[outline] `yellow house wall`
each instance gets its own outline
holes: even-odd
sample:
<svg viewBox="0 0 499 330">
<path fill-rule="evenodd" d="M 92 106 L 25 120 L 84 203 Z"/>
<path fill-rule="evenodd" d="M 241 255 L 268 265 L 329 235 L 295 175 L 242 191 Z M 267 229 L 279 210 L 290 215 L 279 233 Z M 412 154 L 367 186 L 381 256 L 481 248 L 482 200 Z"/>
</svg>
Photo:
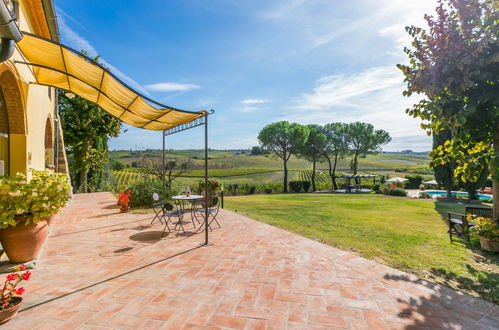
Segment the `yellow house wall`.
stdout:
<svg viewBox="0 0 499 330">
<path fill-rule="evenodd" d="M 26 134 L 10 134 L 9 140 L 10 150 L 10 175 L 14 175 L 18 172 L 24 172 L 28 169 L 32 169 L 41 170 L 45 168 L 45 129 L 47 118 L 51 117 L 52 133 L 54 136 L 53 119 L 55 116 L 55 89 L 51 87 L 37 85 L 29 83 L 35 81 L 34 77 L 27 65 L 21 64 L 14 64 L 14 60 L 24 61 L 20 53 L 16 49 L 11 59 L 0 66 L 8 66 L 10 71 L 13 72 L 21 83 L 21 94 L 24 107 L 26 122 Z M 36 32 L 34 21 L 29 16 L 26 1 L 20 1 L 20 7 L 18 20 L 21 31 Z M 51 89 L 51 97 L 49 97 L 49 88 Z M 56 138 L 52 135 L 52 142 Z"/>
</svg>

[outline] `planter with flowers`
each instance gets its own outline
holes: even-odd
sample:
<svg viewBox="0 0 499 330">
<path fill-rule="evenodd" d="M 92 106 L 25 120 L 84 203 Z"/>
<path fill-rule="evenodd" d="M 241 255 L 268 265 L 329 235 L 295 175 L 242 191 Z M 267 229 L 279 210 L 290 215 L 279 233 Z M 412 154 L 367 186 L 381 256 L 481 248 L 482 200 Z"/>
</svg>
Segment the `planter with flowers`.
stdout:
<svg viewBox="0 0 499 330">
<path fill-rule="evenodd" d="M 23 300 L 20 296 L 24 293 L 25 289 L 23 287 L 19 287 L 19 284 L 23 281 L 29 280 L 31 273 L 27 271 L 21 274 L 17 272 L 26 270 L 26 267 L 22 264 L 15 267 L 16 272 L 11 274 L 7 275 L 6 279 L 3 286 L 3 289 L 0 293 L 0 325 L 6 323 L 12 319 L 17 313 L 21 306 Z"/>
<path fill-rule="evenodd" d="M 19 173 L 13 177 L 0 177 L 0 242 L 11 263 L 23 263 L 36 259 L 48 235 L 48 226 L 47 219 L 61 210 L 69 200 L 71 187 L 65 174 L 42 171 L 32 171 L 30 180 L 25 174 Z"/>
<path fill-rule="evenodd" d="M 471 232 L 473 236 L 478 238 L 480 242 L 482 249 L 493 252 L 499 252 L 499 223 L 489 218 L 481 217 L 477 217 L 473 219 L 469 219 L 467 220 L 476 224 L 471 228 Z"/>
<path fill-rule="evenodd" d="M 121 212 L 128 212 L 130 208 L 129 203 L 130 203 L 131 191 L 132 190 L 127 190 L 126 192 L 122 191 L 120 191 L 118 198 L 118 205 L 120 205 L 120 208 Z"/>
</svg>

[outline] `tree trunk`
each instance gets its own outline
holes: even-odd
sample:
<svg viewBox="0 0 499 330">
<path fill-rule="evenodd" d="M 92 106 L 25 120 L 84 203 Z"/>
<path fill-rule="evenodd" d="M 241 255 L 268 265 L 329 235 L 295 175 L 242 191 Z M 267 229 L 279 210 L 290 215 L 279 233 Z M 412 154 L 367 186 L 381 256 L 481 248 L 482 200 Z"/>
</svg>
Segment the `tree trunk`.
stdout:
<svg viewBox="0 0 499 330">
<path fill-rule="evenodd" d="M 335 190 L 335 180 L 332 169 L 332 165 L 330 157 L 327 155 L 325 155 L 328 162 L 328 171 L 331 179 L 332 185 L 332 189 Z"/>
<path fill-rule="evenodd" d="M 354 157 L 352 165 L 353 175 L 357 175 L 358 165 L 358 155 L 354 155 Z"/>
<path fill-rule="evenodd" d="M 80 192 L 87 193 L 88 191 L 88 170 L 83 168 L 80 172 L 80 184 L 79 188 Z M 87 155 L 90 144 L 89 142 L 85 142 L 84 146 L 83 147 L 81 158 L 83 159 L 87 159 Z M 87 164 L 83 164 L 83 162 L 82 161 L 82 167 L 85 168 Z"/>
<path fill-rule="evenodd" d="M 81 170 L 80 173 L 80 186 L 79 188 L 80 192 L 86 193 L 88 192 L 87 183 L 88 175 L 88 171 L 86 170 Z"/>
<path fill-rule="evenodd" d="M 493 182 L 493 218 L 497 221 L 499 221 L 499 175 L 498 171 L 499 163 L 499 123 L 497 127 L 493 145 L 494 152 L 494 156 L 490 164 L 490 170 Z"/>
<path fill-rule="evenodd" d="M 316 169 L 316 161 L 314 157 L 313 160 L 313 164 L 312 181 L 312 191 L 316 191 L 315 175 Z"/>
<path fill-rule="evenodd" d="M 335 153 L 332 173 L 333 177 L 333 190 L 338 190 L 338 186 L 336 182 L 335 171 L 336 171 L 338 156 L 338 154 L 336 154 Z"/>
<path fill-rule="evenodd" d="M 284 193 L 287 193 L 288 192 L 287 185 L 288 172 L 287 165 L 287 160 L 284 159 L 283 162 L 284 160 Z"/>
<path fill-rule="evenodd" d="M 358 169 L 358 155 L 354 155 L 353 168 L 353 175 L 357 175 Z M 359 185 L 359 179 L 357 178 L 355 178 L 355 181 L 356 185 Z"/>
</svg>

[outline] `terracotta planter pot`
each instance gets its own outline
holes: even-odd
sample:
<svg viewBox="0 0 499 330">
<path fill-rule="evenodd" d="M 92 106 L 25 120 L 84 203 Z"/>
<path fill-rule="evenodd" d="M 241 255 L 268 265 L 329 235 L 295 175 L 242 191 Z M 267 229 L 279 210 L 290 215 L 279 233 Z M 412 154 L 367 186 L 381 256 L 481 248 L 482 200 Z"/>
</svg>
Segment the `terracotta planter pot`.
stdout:
<svg viewBox="0 0 499 330">
<path fill-rule="evenodd" d="M 479 238 L 481 245 L 482 249 L 493 252 L 499 252 L 499 241 L 492 240 L 485 237 L 479 236 Z"/>
<path fill-rule="evenodd" d="M 41 220 L 36 224 L 30 223 L 27 227 L 24 223 L 27 217 L 17 217 L 16 220 L 19 224 L 15 227 L 8 227 L 4 229 L 0 229 L 0 242 L 2 245 L 7 256 L 12 263 L 23 263 L 33 260 L 37 258 L 48 236 L 48 224 L 46 220 Z"/>
<path fill-rule="evenodd" d="M 20 297 L 14 297 L 9 301 L 11 301 L 11 305 L 7 308 L 3 310 L 0 310 L 0 325 L 4 324 L 11 320 L 17 313 L 21 306 L 23 299 Z"/>
<path fill-rule="evenodd" d="M 123 213 L 125 213 L 129 212 L 130 208 L 129 206 L 127 207 L 120 207 L 120 211 Z"/>
</svg>

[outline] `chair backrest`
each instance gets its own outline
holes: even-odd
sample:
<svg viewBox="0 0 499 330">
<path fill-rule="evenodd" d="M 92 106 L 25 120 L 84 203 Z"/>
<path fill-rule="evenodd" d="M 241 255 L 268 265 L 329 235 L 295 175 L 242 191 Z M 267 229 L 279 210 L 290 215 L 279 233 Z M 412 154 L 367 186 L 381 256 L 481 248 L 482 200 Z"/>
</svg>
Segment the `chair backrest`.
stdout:
<svg viewBox="0 0 499 330">
<path fill-rule="evenodd" d="M 218 203 L 219 199 L 218 196 L 214 196 L 216 197 L 213 197 L 211 201 L 211 205 L 209 206 L 214 207 L 218 207 Z"/>
<path fill-rule="evenodd" d="M 155 192 L 155 193 L 152 194 L 152 200 L 156 202 L 159 201 L 159 194 Z"/>
<path fill-rule="evenodd" d="M 493 209 L 489 208 L 473 207 L 466 207 L 465 212 L 467 214 L 471 214 L 475 216 L 480 217 L 492 218 L 493 214 Z"/>
</svg>

